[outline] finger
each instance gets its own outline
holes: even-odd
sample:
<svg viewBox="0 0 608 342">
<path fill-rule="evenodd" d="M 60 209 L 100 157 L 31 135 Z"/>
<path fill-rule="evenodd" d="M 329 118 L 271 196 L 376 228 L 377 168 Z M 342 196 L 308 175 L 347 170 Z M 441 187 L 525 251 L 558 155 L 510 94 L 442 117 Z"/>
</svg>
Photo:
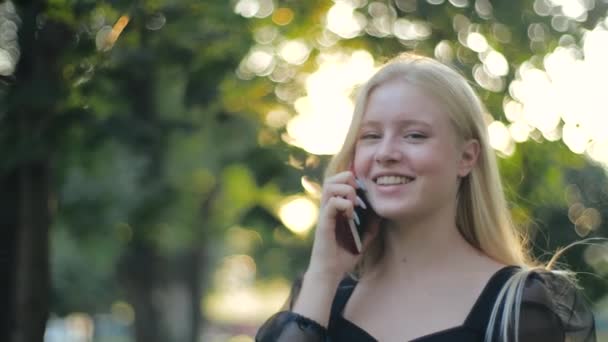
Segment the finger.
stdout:
<svg viewBox="0 0 608 342">
<path fill-rule="evenodd" d="M 344 198 L 338 197 L 332 197 L 327 201 L 326 210 L 329 217 L 335 219 L 339 213 L 344 214 L 348 219 L 352 219 L 354 209 L 352 201 Z"/>
<path fill-rule="evenodd" d="M 365 185 L 363 181 L 357 178 L 355 178 L 356 188 L 359 189 L 363 189 L 361 190 L 365 191 L 367 190 Z"/>
<path fill-rule="evenodd" d="M 358 196 L 356 196 L 356 204 L 364 209 L 367 209 L 367 206 L 362 199 Z"/>
<path fill-rule="evenodd" d="M 339 183 L 348 184 L 355 188 L 358 186 L 357 185 L 354 174 L 350 171 L 345 171 L 336 174 L 330 177 L 329 177 L 325 180 L 325 184 Z"/>
<path fill-rule="evenodd" d="M 338 197 L 345 198 L 349 200 L 354 203 L 356 203 L 356 194 L 355 190 L 351 185 L 347 184 L 328 184 L 323 188 L 322 203 L 332 197 Z"/>
</svg>

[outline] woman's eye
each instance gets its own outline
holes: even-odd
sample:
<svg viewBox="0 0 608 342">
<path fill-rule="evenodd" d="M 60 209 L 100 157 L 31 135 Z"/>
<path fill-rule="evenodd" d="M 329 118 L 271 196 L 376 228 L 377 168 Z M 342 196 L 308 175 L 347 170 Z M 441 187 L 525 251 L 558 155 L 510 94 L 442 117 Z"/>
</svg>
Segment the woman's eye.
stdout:
<svg viewBox="0 0 608 342">
<path fill-rule="evenodd" d="M 361 135 L 360 139 L 365 140 L 372 139 L 376 139 L 380 137 L 380 135 L 376 133 L 366 133 Z"/>
<path fill-rule="evenodd" d="M 411 133 L 407 133 L 405 136 L 405 138 L 417 140 L 421 140 L 426 138 L 426 135 L 422 133 L 417 132 L 413 132 Z"/>
</svg>

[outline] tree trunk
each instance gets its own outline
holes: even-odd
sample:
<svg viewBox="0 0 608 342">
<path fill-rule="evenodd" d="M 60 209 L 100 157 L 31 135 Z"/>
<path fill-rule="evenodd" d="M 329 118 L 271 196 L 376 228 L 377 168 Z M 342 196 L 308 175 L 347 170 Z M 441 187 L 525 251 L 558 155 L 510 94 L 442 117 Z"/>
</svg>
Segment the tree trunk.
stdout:
<svg viewBox="0 0 608 342">
<path fill-rule="evenodd" d="M 134 308 L 135 314 L 134 329 L 135 341 L 140 342 L 161 342 L 168 341 L 164 327 L 160 318 L 162 315 L 161 309 L 158 304 L 157 295 L 159 288 L 159 276 L 160 268 L 158 255 L 148 246 L 138 241 L 126 253 L 121 259 L 118 270 L 119 277 L 126 290 L 127 298 Z"/>
<path fill-rule="evenodd" d="M 1 275 L 0 288 L 0 292 L 2 295 L 0 305 L 3 309 L 0 315 L 0 341 L 9 341 L 15 325 L 15 286 L 16 252 L 18 225 L 18 217 L 19 209 L 17 196 L 19 191 L 18 173 L 16 169 L 1 175 L 0 176 L 0 205 L 0 224 L 2 227 L 2 233 L 0 255 L 0 269 L 4 270 Z"/>
<path fill-rule="evenodd" d="M 189 269 L 183 269 L 182 271 L 185 275 L 184 281 L 188 289 L 190 300 L 190 330 L 187 342 L 198 342 L 202 320 L 201 303 L 202 294 L 201 281 L 201 274 L 205 273 L 203 268 L 205 264 L 204 255 L 202 247 L 196 247 L 187 254 L 188 261 L 185 265 L 189 265 Z"/>
<path fill-rule="evenodd" d="M 38 161 L 22 165 L 19 169 L 18 191 L 19 219 L 17 236 L 16 261 L 15 329 L 12 342 L 37 342 L 43 340 L 48 313 L 49 291 L 48 235 L 50 222 L 49 197 L 49 169 L 47 161 Z"/>
<path fill-rule="evenodd" d="M 14 162 L 5 166 L 11 176 L 3 179 L 4 183 L 9 180 L 16 182 L 10 185 L 14 191 L 2 193 L 3 201 L 13 200 L 14 218 L 9 227 L 13 230 L 14 248 L 12 252 L 14 277 L 12 292 L 13 317 L 10 338 L 6 341 L 19 342 L 43 342 L 49 307 L 50 272 L 49 267 L 49 231 L 51 220 L 50 152 L 52 144 L 47 140 L 46 129 L 48 122 L 53 115 L 53 104 L 58 101 L 57 92 L 59 86 L 55 63 L 65 44 L 54 44 L 64 39 L 66 30 L 56 30 L 64 27 L 48 24 L 43 31 L 36 24 L 37 16 L 44 11 L 46 1 L 15 1 L 22 23 L 18 33 L 21 56 L 15 72 L 15 82 L 7 94 L 7 114 L 3 121 L 4 128 L 10 132 L 12 138 L 5 142 L 11 145 L 15 152 L 8 160 Z M 36 100 L 41 88 L 47 96 L 44 100 Z"/>
</svg>

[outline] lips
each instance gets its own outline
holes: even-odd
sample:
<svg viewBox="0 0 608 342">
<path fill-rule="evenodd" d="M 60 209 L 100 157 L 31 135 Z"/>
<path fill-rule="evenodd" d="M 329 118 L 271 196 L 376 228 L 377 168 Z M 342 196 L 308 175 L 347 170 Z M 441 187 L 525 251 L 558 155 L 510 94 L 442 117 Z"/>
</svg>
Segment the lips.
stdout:
<svg viewBox="0 0 608 342">
<path fill-rule="evenodd" d="M 374 178 L 374 182 L 378 185 L 395 185 L 406 184 L 412 182 L 414 179 L 414 177 L 398 175 L 383 175 Z"/>
</svg>

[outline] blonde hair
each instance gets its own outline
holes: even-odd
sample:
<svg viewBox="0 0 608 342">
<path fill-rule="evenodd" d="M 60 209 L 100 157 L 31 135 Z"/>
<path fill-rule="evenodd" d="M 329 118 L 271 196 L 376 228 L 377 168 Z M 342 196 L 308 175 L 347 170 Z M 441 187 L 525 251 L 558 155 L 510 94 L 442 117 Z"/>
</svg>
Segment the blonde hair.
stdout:
<svg viewBox="0 0 608 342">
<path fill-rule="evenodd" d="M 361 88 L 357 98 L 351 124 L 342 148 L 332 159 L 326 171 L 326 177 L 348 169 L 354 157 L 356 141 L 369 96 L 376 87 L 388 81 L 401 80 L 418 87 L 434 98 L 443 108 L 459 136 L 464 139 L 475 139 L 479 142 L 480 154 L 477 163 L 468 176 L 461 180 L 458 196 L 456 223 L 461 234 L 470 244 L 490 257 L 504 264 L 520 266 L 520 270 L 510 278 L 499 294 L 493 309 L 486 333 L 486 341 L 493 337 L 495 320 L 501 303 L 503 304 L 500 326 L 501 337 L 507 341 L 507 329 L 513 321 L 515 330 L 518 331 L 519 311 L 523 287 L 527 278 L 534 270 L 548 270 L 533 260 L 529 253 L 524 236 L 513 224 L 504 194 L 499 173 L 495 154 L 489 143 L 486 123 L 484 119 L 485 109 L 475 92 L 464 77 L 453 69 L 433 59 L 410 54 L 403 54 L 393 59 L 386 64 Z M 382 257 L 383 239 L 378 237 L 367 250 L 354 271 L 360 275 L 375 264 Z"/>
</svg>

